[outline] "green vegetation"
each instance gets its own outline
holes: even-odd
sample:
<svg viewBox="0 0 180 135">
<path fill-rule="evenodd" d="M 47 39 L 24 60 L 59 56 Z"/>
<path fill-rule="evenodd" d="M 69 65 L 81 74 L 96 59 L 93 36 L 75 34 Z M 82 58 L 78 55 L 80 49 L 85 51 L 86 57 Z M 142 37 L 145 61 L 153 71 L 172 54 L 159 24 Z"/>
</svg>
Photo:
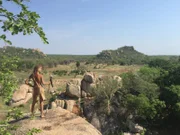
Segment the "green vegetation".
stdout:
<svg viewBox="0 0 180 135">
<path fill-rule="evenodd" d="M 2 48 L 0 48 L 0 57 L 6 55 L 4 56 L 18 57 L 25 60 L 40 59 L 45 59 L 46 57 L 46 55 L 44 53 L 37 49 L 27 49 L 18 47 L 10 46 L 5 46 Z"/>
<path fill-rule="evenodd" d="M 0 36 L 0 40 L 2 40 L 7 43 L 11 45 L 11 41 L 8 40 L 6 36 L 6 32 L 8 32 L 12 34 L 12 35 L 16 35 L 22 33 L 24 34 L 22 35 L 29 35 L 35 32 L 38 34 L 44 43 L 48 44 L 48 43 L 47 39 L 43 30 L 38 24 L 38 20 L 40 17 L 36 12 L 32 12 L 28 10 L 28 8 L 25 3 L 25 2 L 29 2 L 25 0 L 0 0 L 0 23 L 2 31 L 2 33 Z M 21 66 L 20 65 L 17 57 L 24 57 L 20 55 L 23 53 L 27 56 L 25 58 L 29 57 L 33 54 L 35 54 L 37 58 L 39 56 L 40 52 L 37 53 L 36 51 L 32 53 L 29 49 L 26 53 L 26 50 L 18 49 L 11 47 L 1 48 L 0 51 L 0 95 L 4 100 L 7 104 L 11 98 L 14 91 L 17 85 L 17 80 L 14 75 L 13 71 L 19 69 L 17 68 Z M 5 120 L 1 121 L 0 122 L 0 134 L 3 135 L 11 135 L 11 131 L 16 129 L 17 127 L 14 125 L 12 125 L 8 122 L 12 119 L 17 119 L 21 118 L 23 113 L 17 108 L 14 108 L 9 111 L 7 116 Z M 7 9 L 6 9 L 4 5 L 9 2 L 10 4 L 10 2 L 14 4 L 20 9 L 19 13 L 15 14 Z M 39 131 L 40 130 L 33 129 L 27 134 L 31 135 L 34 133 L 38 133 Z"/>
<path fill-rule="evenodd" d="M 41 130 L 39 129 L 34 128 L 30 130 L 26 135 L 33 135 L 41 132 Z"/>
<path fill-rule="evenodd" d="M 9 124 L 10 120 L 15 119 L 16 120 L 20 118 L 22 118 L 23 114 L 20 110 L 21 109 L 15 108 L 13 108 L 9 110 L 7 114 L 6 119 L 2 121 L 0 121 L 0 134 L 3 135 L 11 135 L 11 131 L 15 130 L 19 127 L 18 126 Z"/>
<path fill-rule="evenodd" d="M 3 56 L 0 61 L 0 84 L 1 88 L 0 89 L 0 96 L 3 97 L 4 101 L 7 102 L 11 99 L 13 93 L 17 85 L 17 80 L 13 72 L 11 71 L 17 68 L 17 65 L 18 59 L 16 58 Z"/>
<path fill-rule="evenodd" d="M 116 64 L 125 65 L 140 64 L 144 64 L 148 58 L 147 56 L 135 50 L 134 47 L 130 46 L 126 46 L 119 48 L 116 50 L 105 50 L 98 54 L 96 59 L 97 59 L 98 62 L 101 62 L 102 61 L 106 63 Z"/>
<path fill-rule="evenodd" d="M 55 70 L 57 71 L 53 71 L 53 73 L 54 75 L 63 76 L 67 75 L 68 71 L 64 70 Z"/>
<path fill-rule="evenodd" d="M 110 133 L 122 133 L 122 131 L 127 131 L 126 119 L 130 115 L 134 115 L 134 120 L 147 129 L 146 132 L 151 132 L 151 130 L 166 129 L 179 131 L 180 111 L 180 66 L 179 62 L 180 60 L 179 56 L 147 56 L 137 51 L 132 47 L 125 46 L 116 50 L 105 50 L 94 56 L 89 55 L 85 56 L 75 55 L 46 55 L 41 51 L 33 49 L 27 49 L 7 46 L 3 48 L 0 48 L 0 96 L 7 104 L 11 98 L 13 93 L 17 86 L 18 82 L 13 71 L 26 71 L 33 68 L 35 64 L 43 64 L 45 68 L 51 68 L 58 67 L 58 65 L 67 65 L 73 62 L 76 62 L 76 69 L 66 70 L 60 70 L 58 69 L 53 71 L 54 75 L 64 76 L 68 74 L 80 75 L 84 74 L 87 70 L 86 66 L 82 65 L 83 61 L 87 65 L 101 63 L 112 65 L 116 64 L 121 65 L 146 65 L 136 72 L 129 72 L 120 74 L 120 70 L 117 71 L 122 78 L 122 86 L 120 87 L 118 83 L 110 78 L 105 79 L 103 83 L 97 85 L 93 92 L 96 97 L 94 101 L 96 108 L 102 116 L 113 121 L 117 126 L 119 128 L 113 129 L 108 129 Z M 9 32 L 13 35 L 21 33 L 24 35 L 29 35 L 35 32 L 40 36 L 44 43 L 48 43 L 47 39 L 41 27 L 38 26 L 38 19 L 41 17 L 35 12 L 29 11 L 27 6 L 24 4 L 25 0 L 6 0 L 4 1 L 0 0 L 0 21 L 1 27 L 4 32 L 0 36 L 0 40 L 2 40 L 9 44 L 13 44 L 6 37 L 5 32 Z M 12 108 L 8 113 L 6 119 L 0 122 L 0 134 L 6 135 L 10 135 L 12 130 L 14 130 L 18 127 L 9 124 L 10 119 L 17 119 L 21 118 L 23 113 L 17 108 Z M 21 10 L 17 15 L 9 11 L 3 6 L 5 2 L 11 2 L 17 5 Z M 29 135 L 40 132 L 40 130 L 34 128 L 27 133 Z M 106 70 L 101 69 L 106 74 L 110 72 Z M 56 97 L 51 97 L 52 102 Z M 101 70 L 97 69 L 98 73 Z M 146 134 L 144 132 L 140 134 Z"/>
<path fill-rule="evenodd" d="M 40 51 L 29 49 L 17 48 L 8 46 L 8 47 L 0 49 L 2 59 L 0 59 L 0 75 L 1 73 L 0 82 L 2 88 L 0 92 L 0 96 L 7 102 L 11 99 L 12 94 L 17 85 L 17 81 L 12 71 L 16 71 L 16 74 L 27 74 L 27 72 L 18 72 L 21 71 L 27 71 L 33 68 L 35 64 L 43 64 L 45 68 L 46 73 L 50 71 L 57 77 L 67 77 L 71 78 L 77 75 L 83 75 L 89 69 L 98 74 L 120 75 L 122 78 L 122 87 L 118 86 L 117 82 L 109 78 L 102 84 L 97 85 L 93 92 L 96 97 L 94 100 L 99 115 L 103 114 L 108 118 L 117 119 L 116 123 L 120 128 L 109 131 L 109 133 L 115 134 L 128 129 L 126 122 L 127 117 L 132 114 L 134 116 L 134 120 L 147 129 L 146 133 L 152 130 L 161 128 L 170 130 L 177 129 L 180 118 L 180 73 L 179 56 L 147 56 L 134 50 L 132 47 L 123 47 L 118 49 L 118 51 L 110 51 L 107 58 L 107 51 L 104 51 L 96 56 L 50 55 L 46 55 Z M 138 68 L 132 64 L 139 64 Z M 121 51 L 121 54 L 116 53 Z M 125 111 L 122 113 L 123 108 Z"/>
<path fill-rule="evenodd" d="M 117 80 L 115 80 L 110 77 L 107 77 L 109 78 L 105 78 L 100 84 L 98 84 L 96 88 L 91 90 L 93 94 L 94 96 L 95 94 L 95 99 L 96 105 L 100 107 L 101 112 L 106 113 L 104 114 L 110 115 L 111 111 L 112 99 L 113 101 L 114 94 L 119 90 L 117 89 L 121 87 L 120 86 Z"/>
<path fill-rule="evenodd" d="M 0 48 L 0 57 L 5 56 L 12 56 L 20 58 L 19 62 L 18 63 L 17 71 L 28 71 L 28 70 L 33 68 L 36 64 L 42 64 L 44 67 L 51 68 L 57 67 L 59 65 L 68 65 L 71 63 L 75 63 L 76 61 L 76 65 L 77 69 L 81 67 L 80 63 L 85 63 L 85 65 L 92 64 L 101 64 L 99 63 L 111 65 L 117 64 L 122 65 L 140 65 L 149 64 L 151 68 L 153 65 L 160 66 L 161 62 L 165 66 L 172 66 L 167 64 L 163 62 L 170 61 L 173 63 L 180 61 L 178 56 L 148 56 L 141 53 L 137 51 L 132 47 L 125 46 L 117 49 L 118 50 L 107 50 L 103 51 L 97 55 L 96 56 L 90 55 L 47 55 L 37 49 L 28 49 L 9 46 L 4 46 L 6 47 Z"/>
<path fill-rule="evenodd" d="M 6 56 L 9 57 L 16 57 L 20 58 L 17 64 L 19 66 L 14 70 L 21 71 L 26 71 L 33 68 L 34 66 L 38 64 L 42 64 L 45 67 L 49 68 L 58 67 L 56 66 L 60 64 L 63 65 L 67 65 L 73 62 L 74 62 L 78 61 L 79 63 L 82 62 L 90 61 L 94 56 L 88 56 L 90 55 L 85 56 L 77 55 L 47 55 L 42 52 L 38 49 L 28 49 L 16 47 L 10 46 L 5 46 L 2 48 L 0 48 L 0 57 Z M 77 65 L 79 66 L 81 65 Z"/>
<path fill-rule="evenodd" d="M 3 40 L 9 44 L 13 44 L 6 38 L 6 36 L 5 32 L 10 32 L 12 35 L 16 35 L 22 33 L 24 34 L 22 35 L 29 35 L 35 32 L 38 34 L 44 43 L 48 43 L 47 39 L 44 32 L 42 28 L 38 26 L 38 19 L 41 17 L 35 12 L 31 12 L 33 11 L 28 10 L 28 8 L 25 4 L 25 2 L 29 2 L 25 0 L 4 0 L 6 1 L 0 0 L 0 18 L 1 16 L 0 22 L 1 28 L 4 32 L 1 36 L 0 34 L 0 40 Z M 15 14 L 4 7 L 7 7 L 3 5 L 8 2 L 10 2 L 18 6 L 16 7 L 20 9 L 20 12 L 16 14 Z"/>
<path fill-rule="evenodd" d="M 126 131 L 127 129 L 126 120 L 129 115 L 133 115 L 134 117 L 133 119 L 141 125 L 146 128 L 149 134 L 152 130 L 166 129 L 170 131 L 175 130 L 179 132 L 178 128 L 180 119 L 180 64 L 173 62 L 169 60 L 159 59 L 154 59 L 149 62 L 149 65 L 142 67 L 139 71 L 135 72 L 129 72 L 121 74 L 122 80 L 122 84 L 123 84 L 121 88 L 118 87 L 118 85 L 112 84 L 110 80 L 104 84 L 102 84 L 102 87 L 98 87 L 94 90 L 98 99 L 95 98 L 95 106 L 97 106 L 98 113 L 100 110 L 101 114 L 106 112 L 101 109 L 109 108 L 108 115 L 105 117 L 114 119 L 115 121 L 114 123 L 118 123 L 119 128 L 113 131 L 108 132 L 115 134 L 121 131 Z M 109 101 L 111 102 L 107 102 L 109 97 Z M 117 121 L 115 119 L 119 119 Z M 121 111 L 124 110 L 124 112 Z"/>
</svg>

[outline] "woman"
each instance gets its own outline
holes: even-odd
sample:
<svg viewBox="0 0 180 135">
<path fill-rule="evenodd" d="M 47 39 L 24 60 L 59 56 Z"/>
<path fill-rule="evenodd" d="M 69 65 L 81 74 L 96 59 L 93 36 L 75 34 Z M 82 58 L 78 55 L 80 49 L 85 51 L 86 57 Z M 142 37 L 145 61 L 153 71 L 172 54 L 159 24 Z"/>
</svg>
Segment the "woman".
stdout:
<svg viewBox="0 0 180 135">
<path fill-rule="evenodd" d="M 45 81 L 44 83 L 43 76 L 41 73 L 42 69 L 42 65 L 37 65 L 39 66 L 35 66 L 34 69 L 33 73 L 29 76 L 29 80 L 28 78 L 25 83 L 29 85 L 30 85 L 29 82 L 30 79 L 32 79 L 34 83 L 33 90 L 33 99 L 32 103 L 31 110 L 32 115 L 34 115 L 34 107 L 38 100 L 37 99 L 39 96 L 40 104 L 41 118 L 45 117 L 43 112 L 43 108 L 44 104 L 43 102 L 45 99 L 44 90 L 43 85 L 50 85 L 50 82 L 46 83 Z"/>
</svg>

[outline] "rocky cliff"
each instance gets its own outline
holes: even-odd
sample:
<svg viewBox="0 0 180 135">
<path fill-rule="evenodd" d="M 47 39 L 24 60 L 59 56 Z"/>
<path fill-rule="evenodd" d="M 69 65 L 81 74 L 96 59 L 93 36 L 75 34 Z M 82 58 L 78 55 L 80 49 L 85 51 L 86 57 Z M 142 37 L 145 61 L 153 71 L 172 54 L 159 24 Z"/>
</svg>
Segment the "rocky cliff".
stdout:
<svg viewBox="0 0 180 135">
<path fill-rule="evenodd" d="M 101 135 L 101 133 L 94 127 L 90 124 L 84 119 L 70 112 L 59 107 L 58 108 L 52 109 L 47 112 L 46 117 L 42 119 L 38 118 L 32 119 L 34 120 L 26 119 L 15 122 L 13 123 L 20 126 L 17 130 L 12 133 L 15 135 L 25 135 L 29 130 L 33 128 L 39 129 L 42 131 L 36 135 Z"/>
</svg>

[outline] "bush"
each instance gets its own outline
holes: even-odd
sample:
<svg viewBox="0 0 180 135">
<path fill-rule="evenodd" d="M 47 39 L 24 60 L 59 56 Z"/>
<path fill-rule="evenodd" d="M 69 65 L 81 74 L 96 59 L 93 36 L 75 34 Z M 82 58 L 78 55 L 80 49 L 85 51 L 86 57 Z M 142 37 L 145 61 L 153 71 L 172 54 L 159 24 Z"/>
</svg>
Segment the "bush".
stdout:
<svg viewBox="0 0 180 135">
<path fill-rule="evenodd" d="M 97 84 L 96 88 L 92 89 L 91 90 L 92 95 L 95 95 L 95 100 L 94 98 L 96 105 L 100 106 L 100 110 L 104 113 L 104 112 L 108 114 L 108 116 L 111 112 L 111 103 L 113 98 L 120 87 L 120 83 L 116 80 L 115 80 L 110 77 L 109 77 L 105 79 L 99 84 Z"/>
<path fill-rule="evenodd" d="M 53 71 L 54 76 L 55 75 L 62 76 L 66 75 L 68 71 L 64 70 L 55 70 L 57 71 Z"/>
<path fill-rule="evenodd" d="M 151 120 L 155 118 L 158 118 L 163 115 L 160 114 L 162 114 L 162 110 L 166 107 L 165 102 L 161 101 L 157 99 L 152 100 L 148 99 L 145 95 L 141 94 L 137 96 L 129 94 L 128 94 L 126 98 L 127 100 L 127 106 L 130 111 L 131 109 L 131 113 L 133 113 L 135 115 L 144 119 L 149 119 Z"/>
</svg>

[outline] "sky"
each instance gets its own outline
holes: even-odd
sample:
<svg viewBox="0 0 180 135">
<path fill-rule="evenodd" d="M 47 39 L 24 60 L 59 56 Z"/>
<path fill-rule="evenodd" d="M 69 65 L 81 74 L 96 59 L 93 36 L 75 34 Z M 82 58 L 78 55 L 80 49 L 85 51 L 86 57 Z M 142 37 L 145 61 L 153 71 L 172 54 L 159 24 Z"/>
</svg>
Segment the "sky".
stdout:
<svg viewBox="0 0 180 135">
<path fill-rule="evenodd" d="M 97 54 L 103 50 L 110 49 L 116 49 L 125 45 L 130 46 L 134 46 L 135 49 L 145 54 L 152 55 L 180 55 L 180 0 L 32 0 L 28 5 L 30 10 L 35 11 L 40 15 L 39 25 L 42 26 L 50 44 L 46 45 L 42 43 L 41 39 L 35 34 L 28 36 L 21 36 L 23 35 L 14 36 L 8 35 L 8 38 L 12 41 L 14 46 L 29 48 L 40 48 L 44 53 L 49 54 Z M 18 12 L 18 8 L 11 4 L 7 4 L 6 7 L 15 12 Z M 5 43 L 0 42 L 2 46 Z"/>
</svg>

